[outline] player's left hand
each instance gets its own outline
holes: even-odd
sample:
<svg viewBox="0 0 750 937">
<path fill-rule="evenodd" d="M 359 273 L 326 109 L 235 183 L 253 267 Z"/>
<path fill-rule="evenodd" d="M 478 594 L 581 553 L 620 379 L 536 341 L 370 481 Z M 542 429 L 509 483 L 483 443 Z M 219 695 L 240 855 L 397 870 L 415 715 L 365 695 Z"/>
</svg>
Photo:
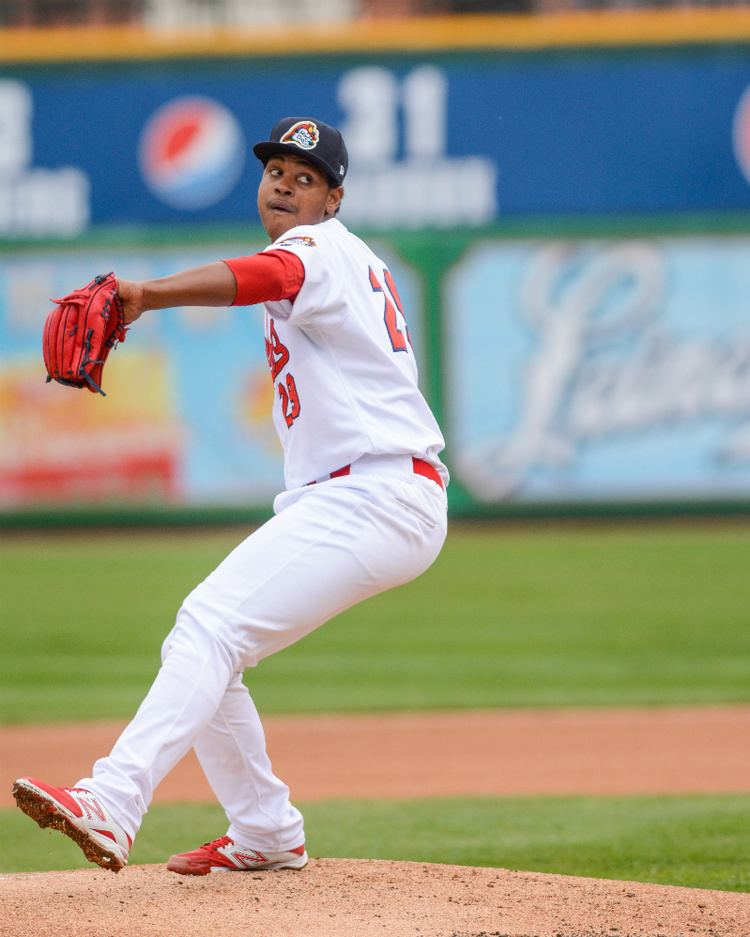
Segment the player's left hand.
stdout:
<svg viewBox="0 0 750 937">
<path fill-rule="evenodd" d="M 46 319 L 43 335 L 43 355 L 49 381 L 54 380 L 62 384 L 78 388 L 87 387 L 90 391 L 104 395 L 101 385 L 103 369 L 109 354 L 118 342 L 124 341 L 127 328 L 123 307 L 114 274 L 96 276 L 88 285 L 52 302 L 57 303 Z"/>
</svg>

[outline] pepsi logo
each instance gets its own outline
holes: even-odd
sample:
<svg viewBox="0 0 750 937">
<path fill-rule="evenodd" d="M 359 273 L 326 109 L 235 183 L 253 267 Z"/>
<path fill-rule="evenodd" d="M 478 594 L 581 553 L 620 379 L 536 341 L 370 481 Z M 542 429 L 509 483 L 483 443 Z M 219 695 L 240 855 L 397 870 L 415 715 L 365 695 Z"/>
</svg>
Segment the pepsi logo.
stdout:
<svg viewBox="0 0 750 937">
<path fill-rule="evenodd" d="M 748 87 L 741 97 L 735 112 L 733 127 L 733 141 L 735 158 L 746 179 L 750 184 L 750 87 Z"/>
<path fill-rule="evenodd" d="M 155 112 L 144 126 L 139 143 L 139 164 L 145 182 L 156 197 L 173 207 L 185 210 L 197 210 L 212 206 L 228 195 L 238 182 L 245 166 L 246 144 L 240 125 L 227 108 L 210 98 L 192 96 L 173 99 Z"/>
</svg>

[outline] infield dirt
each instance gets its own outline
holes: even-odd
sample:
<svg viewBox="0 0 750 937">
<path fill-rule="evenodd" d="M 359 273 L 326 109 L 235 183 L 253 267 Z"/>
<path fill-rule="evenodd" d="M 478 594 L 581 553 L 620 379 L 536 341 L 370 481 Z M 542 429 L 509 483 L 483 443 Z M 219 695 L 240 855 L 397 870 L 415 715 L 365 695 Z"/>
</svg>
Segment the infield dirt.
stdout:
<svg viewBox="0 0 750 937">
<path fill-rule="evenodd" d="M 134 866 L 118 874 L 93 870 L 0 877 L 5 912 L 0 926 L 0 937 L 194 937 L 242 935 L 249 937 L 605 937 L 746 937 L 750 932 L 750 903 L 747 895 L 457 866 L 381 861 L 313 859 L 304 871 L 215 875 L 189 879 L 166 872 L 164 866 Z"/>
<path fill-rule="evenodd" d="M 750 706 L 718 706 L 706 708 L 496 711 L 361 715 L 268 716 L 264 719 L 269 749 L 276 772 L 290 784 L 294 798 L 301 802 L 334 798 L 486 795 L 715 793 L 747 791 L 750 780 Z M 39 776 L 61 785 L 89 775 L 93 761 L 110 750 L 123 726 L 119 723 L 92 724 L 0 727 L 0 746 L 6 783 L 0 786 L 0 807 L 12 806 L 11 781 L 19 775 Z M 156 790 L 155 802 L 214 801 L 213 795 L 193 755 L 188 755 Z"/>
<path fill-rule="evenodd" d="M 636 937 L 749 937 L 750 895 L 493 869 L 414 863 L 314 858 L 303 872 L 249 873 L 186 878 L 166 872 L 164 866 L 133 866 L 116 875 L 98 869 L 0 876 L 0 937 L 224 937 L 241 933 L 250 937 Z M 301 801 L 342 797 L 402 797 L 473 794 L 617 794 L 745 791 L 750 777 L 749 706 L 651 710 L 482 712 L 411 715 L 278 717 L 266 719 L 270 750 L 279 773 L 291 782 L 295 798 Z M 0 804 L 7 807 L 12 776 L 38 773 L 54 783 L 69 783 L 89 771 L 92 760 L 108 750 L 121 727 L 113 724 L 81 726 L 0 728 L 5 783 Z M 188 757 L 157 790 L 159 801 L 213 799 L 196 763 Z"/>
</svg>

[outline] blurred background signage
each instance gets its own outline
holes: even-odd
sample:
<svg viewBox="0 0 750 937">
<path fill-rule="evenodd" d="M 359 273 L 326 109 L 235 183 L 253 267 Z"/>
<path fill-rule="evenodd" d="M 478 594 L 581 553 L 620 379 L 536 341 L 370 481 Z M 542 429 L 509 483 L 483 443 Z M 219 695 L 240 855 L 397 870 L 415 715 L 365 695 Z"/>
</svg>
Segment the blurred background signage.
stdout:
<svg viewBox="0 0 750 937">
<path fill-rule="evenodd" d="M 376 59 L 357 67 L 289 58 L 283 65 L 243 59 L 208 69 L 200 63 L 143 63 L 134 82 L 132 64 L 116 65 L 94 80 L 89 65 L 69 65 L 64 69 L 29 69 L 23 79 L 0 80 L 0 225 L 5 235 L 75 235 L 92 225 L 254 222 L 254 194 L 260 167 L 249 151 L 253 142 L 266 137 L 278 115 L 308 111 L 341 127 L 349 144 L 352 165 L 342 219 L 365 228 L 410 229 L 480 226 L 505 218 L 749 210 L 750 206 L 750 60 L 745 54 L 661 53 L 645 51 L 615 58 L 574 54 L 515 59 L 485 53 L 455 62 L 445 56 L 405 56 L 396 68 Z M 103 152 L 102 121 L 109 123 L 118 145 Z"/>
<path fill-rule="evenodd" d="M 448 277 L 450 420 L 456 473 L 478 500 L 491 501 L 514 497 L 538 500 L 623 499 L 664 499 L 742 495 L 750 486 L 750 321 L 747 314 L 750 291 L 750 237 L 637 241 L 531 243 L 481 242 L 471 249 Z"/>
<path fill-rule="evenodd" d="M 397 280 L 421 360 L 423 385 L 445 427 L 453 510 L 483 513 L 507 506 L 750 499 L 750 32 L 750 18 L 728 10 L 585 12 L 525 4 L 483 4 L 480 10 L 408 0 L 332 0 L 313 5 L 168 0 L 25 0 L 0 10 L 0 506 L 7 511 L 75 504 L 84 487 L 99 504 L 266 507 L 282 483 L 280 455 L 270 423 L 270 380 L 265 370 L 259 310 L 173 310 L 138 324 L 111 366 L 107 401 L 44 385 L 38 341 L 49 298 L 109 269 L 137 279 L 264 247 L 254 204 L 261 167 L 250 151 L 281 115 L 315 115 L 342 128 L 352 158 L 341 220 L 377 242 Z M 87 475 L 86 446 L 108 454 L 96 488 Z M 222 366 L 195 382 L 195 363 L 211 354 Z"/>
</svg>

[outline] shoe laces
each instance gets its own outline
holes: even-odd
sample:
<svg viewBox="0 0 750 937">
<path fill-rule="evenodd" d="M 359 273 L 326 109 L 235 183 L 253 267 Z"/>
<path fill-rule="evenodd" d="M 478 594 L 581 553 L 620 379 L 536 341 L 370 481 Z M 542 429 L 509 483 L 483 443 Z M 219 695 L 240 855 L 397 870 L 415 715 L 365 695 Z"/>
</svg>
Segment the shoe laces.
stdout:
<svg viewBox="0 0 750 937">
<path fill-rule="evenodd" d="M 221 837 L 209 842 L 204 843 L 201 848 L 208 848 L 216 850 L 221 847 L 233 843 L 229 836 L 225 835 Z"/>
</svg>

